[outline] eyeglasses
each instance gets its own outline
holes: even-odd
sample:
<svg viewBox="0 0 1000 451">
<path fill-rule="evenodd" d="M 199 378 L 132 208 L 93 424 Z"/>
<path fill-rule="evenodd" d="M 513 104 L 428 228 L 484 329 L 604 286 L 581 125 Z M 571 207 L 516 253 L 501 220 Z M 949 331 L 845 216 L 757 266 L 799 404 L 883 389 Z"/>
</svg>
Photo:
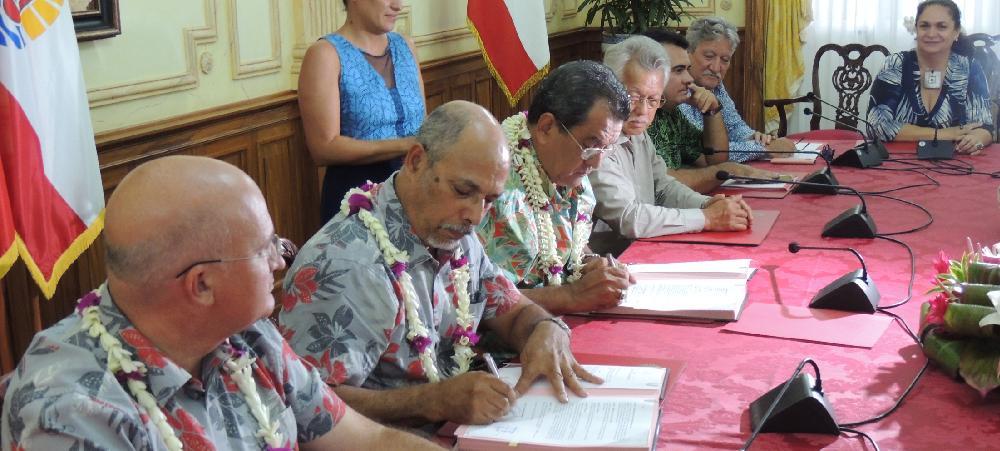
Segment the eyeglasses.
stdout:
<svg viewBox="0 0 1000 451">
<path fill-rule="evenodd" d="M 580 158 L 583 160 L 588 160 L 596 156 L 605 154 L 614 150 L 614 146 L 619 145 L 625 142 L 627 138 L 620 136 L 613 142 L 607 146 L 602 148 L 596 147 L 588 147 L 586 148 L 581 145 L 569 130 L 561 121 L 556 120 L 573 141 L 581 150 Z"/>
<path fill-rule="evenodd" d="M 270 243 L 265 252 L 258 252 L 250 256 L 233 258 L 215 259 L 197 261 L 191 264 L 177 274 L 174 278 L 179 278 L 198 265 L 205 264 L 224 263 L 255 259 L 263 256 L 269 259 L 281 258 L 287 261 L 294 256 L 297 250 L 293 244 L 288 240 L 280 237 L 276 234 L 273 234 Z"/>
<path fill-rule="evenodd" d="M 665 98 L 661 96 L 657 96 L 643 97 L 637 94 L 629 94 L 630 103 L 632 107 L 636 107 L 643 103 L 649 107 L 653 109 L 657 109 L 662 106 L 665 102 Z"/>
</svg>

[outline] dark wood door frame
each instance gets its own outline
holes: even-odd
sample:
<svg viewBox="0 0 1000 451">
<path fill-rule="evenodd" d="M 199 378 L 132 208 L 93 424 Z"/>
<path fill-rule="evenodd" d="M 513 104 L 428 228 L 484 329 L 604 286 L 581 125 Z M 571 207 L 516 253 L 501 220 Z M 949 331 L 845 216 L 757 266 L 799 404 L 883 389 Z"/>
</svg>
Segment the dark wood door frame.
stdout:
<svg viewBox="0 0 1000 451">
<path fill-rule="evenodd" d="M 757 130 L 763 130 L 764 126 L 763 92 L 764 88 L 765 62 L 765 39 L 767 31 L 767 10 L 770 6 L 770 1 L 753 0 L 746 2 L 744 41 L 742 45 L 746 47 L 743 54 L 747 55 L 742 73 L 743 88 L 742 93 L 743 117 L 749 126 Z"/>
</svg>

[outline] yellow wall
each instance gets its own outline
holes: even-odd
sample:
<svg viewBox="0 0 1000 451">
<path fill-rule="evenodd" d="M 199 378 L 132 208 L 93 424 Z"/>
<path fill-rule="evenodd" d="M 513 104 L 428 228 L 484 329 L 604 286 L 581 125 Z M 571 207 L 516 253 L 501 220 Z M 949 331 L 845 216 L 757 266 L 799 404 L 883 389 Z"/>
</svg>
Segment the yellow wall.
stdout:
<svg viewBox="0 0 1000 451">
<path fill-rule="evenodd" d="M 128 0 L 119 2 L 122 34 L 113 38 L 79 43 L 95 133 L 159 120 L 258 97 L 295 88 L 302 56 L 309 44 L 343 24 L 345 16 L 341 0 Z M 465 25 L 466 0 L 404 0 L 404 10 L 397 23 L 397 30 L 414 38 L 419 59 L 423 62 L 477 50 L 477 45 Z M 583 26 L 585 13 L 575 13 L 579 0 L 544 0 L 550 34 Z M 693 0 L 698 15 L 717 14 L 740 26 L 744 23 L 744 2 L 729 0 Z"/>
</svg>

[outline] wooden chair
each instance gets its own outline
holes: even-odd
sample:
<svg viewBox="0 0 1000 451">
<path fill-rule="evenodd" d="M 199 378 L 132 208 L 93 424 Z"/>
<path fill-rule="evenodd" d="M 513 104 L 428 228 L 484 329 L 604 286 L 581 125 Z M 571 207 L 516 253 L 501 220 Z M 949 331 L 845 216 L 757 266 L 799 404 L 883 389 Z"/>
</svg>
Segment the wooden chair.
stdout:
<svg viewBox="0 0 1000 451">
<path fill-rule="evenodd" d="M 985 73 L 993 106 L 992 110 L 994 121 L 994 142 L 1000 142 L 1000 59 L 992 47 L 1000 42 L 1000 35 L 989 35 L 985 33 L 968 34 L 968 38 L 972 45 L 972 58 L 979 63 Z"/>
<path fill-rule="evenodd" d="M 864 65 L 868 57 L 877 51 L 885 56 L 889 55 L 888 49 L 881 45 L 865 46 L 861 44 L 840 45 L 831 43 L 820 47 L 814 57 L 812 73 L 812 92 L 820 98 L 862 117 L 864 112 L 859 111 L 859 100 L 863 95 L 867 95 L 876 77 Z M 788 124 L 786 107 L 796 103 L 812 103 L 812 109 L 815 113 L 837 119 L 840 123 L 834 123 L 835 128 L 845 130 L 851 129 L 846 124 L 856 128 L 859 122 L 855 117 L 839 111 L 832 111 L 821 102 L 803 96 L 798 98 L 784 99 L 766 99 L 763 104 L 767 108 L 774 107 L 778 110 L 779 121 L 778 136 L 786 136 Z M 843 63 L 835 69 L 832 79 L 836 97 L 820 91 L 820 61 L 827 52 L 833 52 L 840 56 Z M 818 130 L 820 126 L 820 116 L 814 115 L 810 121 L 810 130 Z"/>
</svg>

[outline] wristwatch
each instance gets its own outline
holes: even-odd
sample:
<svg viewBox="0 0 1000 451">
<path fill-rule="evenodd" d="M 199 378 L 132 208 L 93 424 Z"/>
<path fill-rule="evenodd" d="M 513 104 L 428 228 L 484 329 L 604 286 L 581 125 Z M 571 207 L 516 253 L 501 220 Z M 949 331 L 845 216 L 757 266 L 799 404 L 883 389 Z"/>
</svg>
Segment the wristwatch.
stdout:
<svg viewBox="0 0 1000 451">
<path fill-rule="evenodd" d="M 572 332 L 569 326 L 559 317 L 549 317 L 544 319 L 539 322 L 540 323 L 544 321 L 549 321 L 555 324 L 561 329 L 566 332 L 567 336 L 571 338 Z"/>
</svg>

